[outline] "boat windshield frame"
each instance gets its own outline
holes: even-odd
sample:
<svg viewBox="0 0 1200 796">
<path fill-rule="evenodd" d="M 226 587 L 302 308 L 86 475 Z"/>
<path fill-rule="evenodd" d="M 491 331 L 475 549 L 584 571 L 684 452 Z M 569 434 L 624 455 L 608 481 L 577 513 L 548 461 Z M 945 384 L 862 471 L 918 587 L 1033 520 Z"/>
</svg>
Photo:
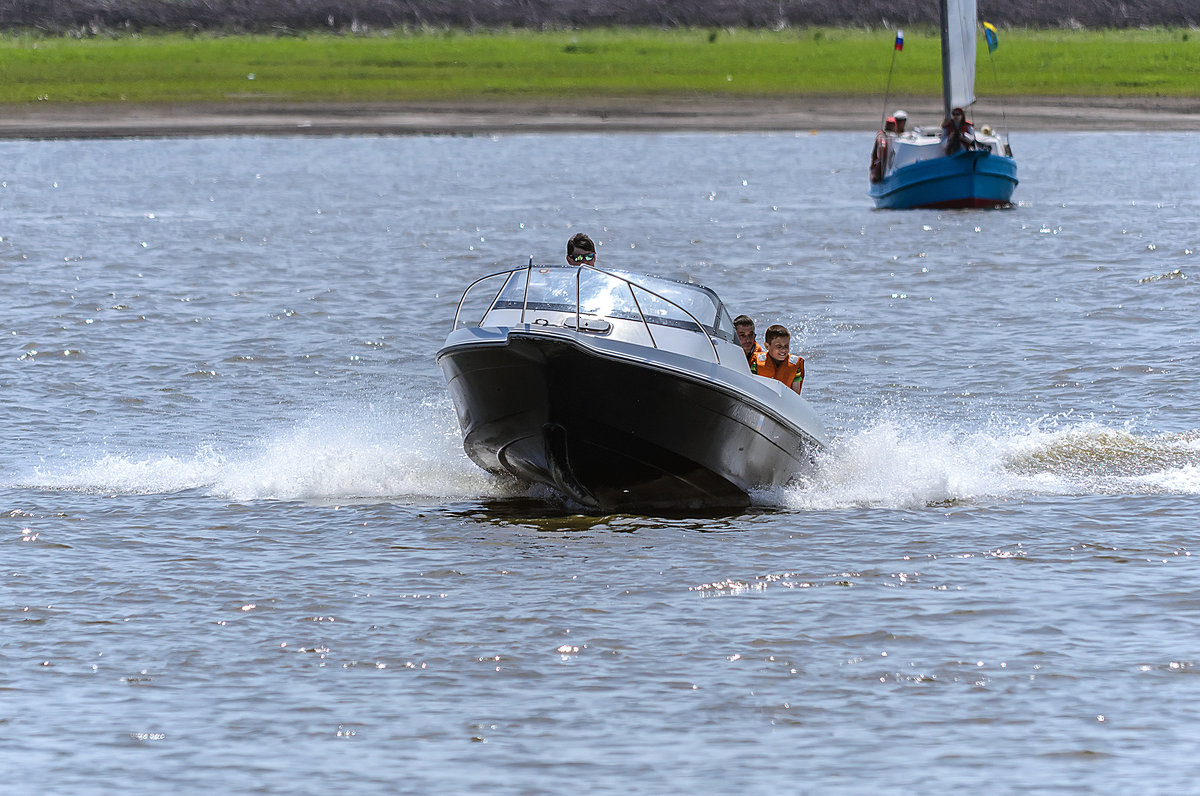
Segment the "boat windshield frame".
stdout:
<svg viewBox="0 0 1200 796">
<path fill-rule="evenodd" d="M 531 262 L 528 266 L 486 275 L 472 282 L 465 290 L 457 308 L 452 328 L 457 330 L 465 301 L 474 288 L 485 281 L 503 278 L 503 282 L 479 322 L 497 309 L 520 309 L 523 324 L 526 312 L 539 310 L 575 313 L 577 326 L 581 317 L 606 317 L 641 322 L 655 346 L 651 325 L 693 330 L 706 336 L 716 353 L 711 337 L 731 342 L 736 340 L 732 322 L 722 300 L 713 290 L 703 285 L 619 270 L 606 270 L 591 266 L 535 265 Z M 699 320 L 693 311 L 663 293 L 676 293 L 676 300 L 688 296 L 703 297 L 702 308 L 713 318 L 709 324 Z M 617 283 L 606 290 L 585 292 L 582 282 L 594 275 L 602 276 L 604 285 Z M 612 303 L 606 308 L 584 308 L 586 302 L 597 302 L 607 298 Z M 558 284 L 535 285 L 534 273 Z M 622 285 L 628 289 L 628 298 L 619 297 L 614 291 Z M 651 307 L 645 307 L 638 297 L 639 292 L 650 298 Z M 565 290 L 572 283 L 575 290 Z M 531 297 L 531 286 L 536 290 Z"/>
</svg>

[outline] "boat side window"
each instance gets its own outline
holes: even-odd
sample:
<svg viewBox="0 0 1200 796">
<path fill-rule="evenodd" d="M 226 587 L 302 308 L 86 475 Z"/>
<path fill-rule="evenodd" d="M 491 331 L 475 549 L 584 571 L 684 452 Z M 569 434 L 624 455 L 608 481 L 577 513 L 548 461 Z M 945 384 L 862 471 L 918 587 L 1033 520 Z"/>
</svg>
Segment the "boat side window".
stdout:
<svg viewBox="0 0 1200 796">
<path fill-rule="evenodd" d="M 717 295 L 707 287 L 617 271 L 613 271 L 617 274 L 629 279 L 645 289 L 635 291 L 639 303 L 649 319 L 658 318 L 670 321 L 669 325 L 688 326 L 695 327 L 688 313 L 705 326 L 708 333 L 731 341 L 736 338 L 731 318 Z"/>
<path fill-rule="evenodd" d="M 637 307 L 631 298 L 628 285 L 593 269 L 556 266 L 514 271 L 496 299 L 496 309 L 520 309 L 524 304 L 529 309 L 535 309 L 576 313 L 577 284 L 576 275 L 578 270 L 579 313 L 618 317 L 637 317 Z M 526 293 L 526 273 L 530 278 Z"/>
<path fill-rule="evenodd" d="M 638 305 L 634 301 L 628 284 L 618 279 L 613 278 L 602 272 L 592 269 L 588 271 L 581 271 L 580 290 L 580 312 L 602 316 L 633 319 L 638 318 Z"/>
</svg>

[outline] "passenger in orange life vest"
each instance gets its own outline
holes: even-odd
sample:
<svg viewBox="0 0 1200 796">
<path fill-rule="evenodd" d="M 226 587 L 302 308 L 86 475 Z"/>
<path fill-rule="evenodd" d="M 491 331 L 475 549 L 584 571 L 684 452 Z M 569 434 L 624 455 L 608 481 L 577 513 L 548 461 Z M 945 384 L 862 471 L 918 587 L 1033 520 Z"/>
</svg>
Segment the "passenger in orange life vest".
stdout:
<svg viewBox="0 0 1200 796">
<path fill-rule="evenodd" d="M 747 315 L 739 315 L 734 321 L 735 330 L 740 344 L 746 356 L 748 363 L 753 371 L 755 355 L 766 351 L 756 340 L 755 327 L 754 321 Z"/>
<path fill-rule="evenodd" d="M 805 374 L 803 358 L 798 355 L 789 355 L 790 335 L 787 329 L 780 325 L 771 325 L 765 332 L 766 352 L 756 355 L 753 372 L 762 377 L 773 378 L 787 385 L 796 393 L 800 394 Z"/>
</svg>

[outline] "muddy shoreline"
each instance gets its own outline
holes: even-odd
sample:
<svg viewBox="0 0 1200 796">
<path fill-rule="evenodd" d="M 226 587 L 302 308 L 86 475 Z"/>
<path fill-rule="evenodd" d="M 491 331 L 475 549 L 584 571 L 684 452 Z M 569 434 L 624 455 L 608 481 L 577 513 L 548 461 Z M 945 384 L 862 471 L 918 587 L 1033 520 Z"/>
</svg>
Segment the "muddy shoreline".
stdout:
<svg viewBox="0 0 1200 796">
<path fill-rule="evenodd" d="M 892 98 L 886 109 L 881 100 L 796 97 L 783 99 L 698 98 L 605 100 L 576 104 L 530 101 L 379 104 L 347 103 L 278 103 L 258 101 L 176 105 L 30 105 L 5 108 L 0 116 L 0 139 L 66 139 L 243 135 L 456 135 L 563 132 L 782 131 L 874 131 L 885 111 L 905 107 L 913 124 L 936 125 L 940 120 L 939 101 L 931 98 Z M 1058 131 L 1183 131 L 1200 129 L 1200 98 L 1116 98 L 1040 97 L 982 101 L 971 111 L 976 122 L 1015 132 Z"/>
</svg>

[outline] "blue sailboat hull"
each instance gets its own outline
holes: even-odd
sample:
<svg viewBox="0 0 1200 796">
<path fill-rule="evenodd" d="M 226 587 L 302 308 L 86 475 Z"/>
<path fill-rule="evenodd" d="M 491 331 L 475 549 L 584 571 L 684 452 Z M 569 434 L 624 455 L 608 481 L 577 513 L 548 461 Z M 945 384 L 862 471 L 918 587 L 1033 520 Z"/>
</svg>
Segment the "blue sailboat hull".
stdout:
<svg viewBox="0 0 1200 796">
<path fill-rule="evenodd" d="M 1018 183 L 1016 161 L 1011 157 L 994 154 L 989 149 L 976 149 L 920 160 L 896 169 L 881 180 L 870 185 L 870 194 L 879 209 L 946 208 L 992 208 L 1007 206 Z"/>
</svg>

